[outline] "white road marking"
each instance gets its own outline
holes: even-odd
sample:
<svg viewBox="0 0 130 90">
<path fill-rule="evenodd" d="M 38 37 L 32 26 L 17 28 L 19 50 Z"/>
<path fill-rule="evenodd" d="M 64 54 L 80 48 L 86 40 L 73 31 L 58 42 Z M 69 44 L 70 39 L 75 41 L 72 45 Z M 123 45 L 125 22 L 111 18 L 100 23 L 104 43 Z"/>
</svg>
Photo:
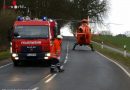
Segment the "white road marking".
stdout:
<svg viewBox="0 0 130 90">
<path fill-rule="evenodd" d="M 0 69 L 10 65 L 14 63 L 8 63 L 8 64 L 1 66 L 0 65 Z"/>
<path fill-rule="evenodd" d="M 64 62 L 64 64 L 66 64 L 68 60 L 68 55 L 69 45 L 69 41 L 67 44 L 67 51 L 66 56 Z"/>
<path fill-rule="evenodd" d="M 68 60 L 66 59 L 64 62 L 64 64 L 66 64 Z"/>
<path fill-rule="evenodd" d="M 52 75 L 49 79 L 48 79 L 44 82 L 47 83 L 51 81 L 57 74 Z"/>
<path fill-rule="evenodd" d="M 39 88 L 40 87 L 36 87 L 31 90 L 38 90 Z"/>
<path fill-rule="evenodd" d="M 62 64 L 61 69 L 63 69 L 63 65 Z"/>
<path fill-rule="evenodd" d="M 109 58 L 99 52 L 96 51 L 98 54 L 104 57 L 108 60 L 114 63 L 115 64 L 125 72 L 128 76 L 129 77 L 130 77 L 130 73 L 122 66 L 120 64 Z"/>
<path fill-rule="evenodd" d="M 53 74 L 50 74 L 48 75 L 43 79 L 46 79 L 52 75 Z"/>
<path fill-rule="evenodd" d="M 67 54 L 65 60 L 69 59 L 68 58 Z"/>
<path fill-rule="evenodd" d="M 104 57 L 108 60 L 115 64 L 121 69 L 125 72 L 126 75 L 127 73 L 128 77 L 130 77 L 130 73 L 122 66 L 118 63 L 104 55 L 97 51 L 96 51 L 98 54 Z M 90 48 L 90 47 L 89 46 L 89 48 Z"/>
</svg>

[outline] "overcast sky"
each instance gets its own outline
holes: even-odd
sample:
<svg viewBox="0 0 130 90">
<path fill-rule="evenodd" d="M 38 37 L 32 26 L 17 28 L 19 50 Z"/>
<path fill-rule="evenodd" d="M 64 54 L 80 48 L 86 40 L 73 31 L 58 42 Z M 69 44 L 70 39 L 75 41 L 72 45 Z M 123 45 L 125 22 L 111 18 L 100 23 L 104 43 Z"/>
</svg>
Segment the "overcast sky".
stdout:
<svg viewBox="0 0 130 90">
<path fill-rule="evenodd" d="M 124 34 L 126 31 L 130 31 L 130 0 L 112 0 L 108 1 L 110 2 L 110 9 L 108 17 L 109 18 L 105 21 L 108 23 L 112 23 L 113 24 L 109 24 L 110 30 L 113 34 L 114 35 L 120 34 Z M 71 33 L 66 31 L 70 30 L 66 27 L 63 27 L 65 28 L 62 28 L 62 34 L 68 35 Z M 97 28 L 101 30 L 98 26 Z M 107 29 L 106 27 L 105 29 Z"/>
<path fill-rule="evenodd" d="M 126 31 L 130 31 L 130 0 L 110 0 L 110 12 L 108 16 L 109 16 L 109 20 L 107 20 L 111 23 L 115 23 L 114 24 L 110 24 L 110 31 L 111 29 L 112 33 L 117 34 L 124 33 Z"/>
</svg>

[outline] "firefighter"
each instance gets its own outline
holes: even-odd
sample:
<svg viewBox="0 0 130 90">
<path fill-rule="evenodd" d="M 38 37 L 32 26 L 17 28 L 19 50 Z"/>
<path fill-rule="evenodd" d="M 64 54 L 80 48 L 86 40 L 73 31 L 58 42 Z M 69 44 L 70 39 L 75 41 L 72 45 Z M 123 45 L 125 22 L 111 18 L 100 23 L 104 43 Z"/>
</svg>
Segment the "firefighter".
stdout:
<svg viewBox="0 0 130 90">
<path fill-rule="evenodd" d="M 58 35 L 57 38 L 54 39 L 53 44 L 51 48 L 51 64 L 50 71 L 51 73 L 55 73 L 56 72 L 55 69 L 57 68 L 59 72 L 63 72 L 65 70 L 61 69 L 60 61 L 59 61 L 61 53 L 61 49 L 62 39 L 63 37 L 60 35 Z"/>
<path fill-rule="evenodd" d="M 87 19 L 83 19 L 81 22 L 81 24 L 77 30 L 76 33 L 77 44 L 76 42 L 73 48 L 74 51 L 76 49 L 74 48 L 78 45 L 89 45 L 90 46 L 92 51 L 94 51 L 93 47 L 91 43 L 91 30 L 88 24 L 88 20 Z"/>
</svg>

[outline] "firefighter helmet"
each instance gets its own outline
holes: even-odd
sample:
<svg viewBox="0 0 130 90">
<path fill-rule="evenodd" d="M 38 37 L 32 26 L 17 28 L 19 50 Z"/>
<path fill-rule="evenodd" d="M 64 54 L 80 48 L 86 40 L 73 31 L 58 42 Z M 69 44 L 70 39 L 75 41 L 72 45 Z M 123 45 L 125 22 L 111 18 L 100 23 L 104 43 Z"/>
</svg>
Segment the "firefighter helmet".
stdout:
<svg viewBox="0 0 130 90">
<path fill-rule="evenodd" d="M 60 35 L 57 35 L 58 40 L 59 39 L 63 39 L 64 38 Z"/>
</svg>

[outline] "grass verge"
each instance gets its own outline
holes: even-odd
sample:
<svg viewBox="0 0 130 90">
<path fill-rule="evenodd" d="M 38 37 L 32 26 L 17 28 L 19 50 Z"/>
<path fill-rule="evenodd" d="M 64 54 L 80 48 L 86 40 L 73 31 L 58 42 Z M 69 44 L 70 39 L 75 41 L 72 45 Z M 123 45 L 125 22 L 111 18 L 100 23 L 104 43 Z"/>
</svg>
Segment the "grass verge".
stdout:
<svg viewBox="0 0 130 90">
<path fill-rule="evenodd" d="M 95 49 L 99 52 L 113 60 L 114 60 L 126 66 L 130 69 L 130 57 L 125 57 L 121 54 L 110 50 L 110 49 L 105 48 L 101 49 L 101 46 L 96 44 L 93 44 Z"/>
<path fill-rule="evenodd" d="M 119 37 L 107 35 L 103 35 L 99 36 L 94 36 L 92 37 L 93 41 L 100 43 L 103 41 L 104 44 L 110 46 L 114 48 L 116 48 L 120 50 L 124 50 L 124 45 L 128 46 L 126 47 L 128 48 L 126 48 L 129 53 L 130 51 L 130 46 L 129 48 L 130 44 L 130 40 L 129 42 L 130 38 L 130 37 L 120 37 L 122 36 Z"/>
<path fill-rule="evenodd" d="M 5 51 L 0 52 L 0 60 L 4 60 L 5 59 L 10 58 L 10 54 L 9 50 Z"/>
</svg>

